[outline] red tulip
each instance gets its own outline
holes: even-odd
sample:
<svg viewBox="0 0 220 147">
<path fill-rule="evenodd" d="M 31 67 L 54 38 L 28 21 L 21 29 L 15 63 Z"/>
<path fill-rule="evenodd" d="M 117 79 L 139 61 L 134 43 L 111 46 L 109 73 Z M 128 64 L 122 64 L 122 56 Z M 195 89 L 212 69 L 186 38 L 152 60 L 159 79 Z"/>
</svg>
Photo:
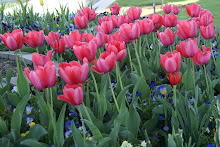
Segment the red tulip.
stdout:
<svg viewBox="0 0 220 147">
<path fill-rule="evenodd" d="M 81 83 L 85 82 L 86 78 L 87 78 L 88 70 L 88 61 L 85 57 L 83 60 L 83 64 L 82 66 L 79 62 L 73 61 L 72 61 L 69 63 L 65 62 L 61 63 L 59 63 L 59 71 L 60 75 L 64 81 L 66 83 L 70 85 L 78 84 Z"/>
<path fill-rule="evenodd" d="M 132 19 L 126 15 L 122 15 L 124 18 L 124 23 L 128 23 L 126 24 L 132 23 Z"/>
<path fill-rule="evenodd" d="M 159 32 L 158 30 L 157 35 L 159 39 L 162 43 L 164 46 L 168 46 L 174 43 L 175 33 L 173 34 L 171 29 L 170 28 L 166 28 L 168 29 L 165 29 L 165 31 L 160 33 Z"/>
<path fill-rule="evenodd" d="M 199 19 L 200 17 L 200 21 L 201 25 L 206 26 L 207 26 L 213 22 L 214 17 L 210 11 L 208 10 L 201 10 L 200 15 Z"/>
<path fill-rule="evenodd" d="M 96 35 L 97 45 L 98 47 L 102 47 L 104 45 L 105 41 L 104 33 L 99 32 L 98 31 Z"/>
<path fill-rule="evenodd" d="M 80 10 L 77 10 L 77 11 L 79 15 L 80 16 L 84 16 L 84 14 L 87 18 L 89 22 L 90 21 L 94 20 L 97 14 L 95 13 L 95 9 L 91 9 L 88 7 L 84 7 Z"/>
<path fill-rule="evenodd" d="M 85 38 L 86 42 L 89 42 L 95 38 L 95 35 L 94 37 L 92 33 L 86 33 L 86 37 Z"/>
<path fill-rule="evenodd" d="M 49 32 L 48 36 L 45 36 L 45 39 L 50 46 L 52 46 L 52 45 L 54 41 L 58 41 L 59 39 L 59 35 L 60 37 L 59 32 L 54 33 L 56 32 Z"/>
<path fill-rule="evenodd" d="M 184 21 L 178 21 L 177 26 L 177 33 L 178 37 L 182 40 L 184 40 L 188 38 L 194 38 L 196 36 L 197 28 L 196 22 L 194 20 L 190 21 L 188 21 L 182 20 Z"/>
<path fill-rule="evenodd" d="M 0 34 L 1 39 L 3 42 L 7 47 L 8 48 L 11 50 L 22 49 L 23 47 L 23 31 L 20 29 L 15 29 L 17 30 L 13 30 L 12 33 L 5 33 L 4 35 Z"/>
<path fill-rule="evenodd" d="M 195 17 L 199 16 L 200 11 L 201 9 L 201 5 L 195 4 L 197 3 L 193 3 L 189 6 L 190 5 L 186 5 L 186 10 L 189 16 L 191 17 Z"/>
<path fill-rule="evenodd" d="M 74 47 L 74 51 L 75 55 L 80 62 L 83 62 L 83 59 L 86 58 L 87 58 L 90 63 L 94 58 L 95 58 L 97 50 L 97 46 L 95 42 L 93 41 L 91 41 L 87 44 L 89 45 L 86 45 L 84 44 L 75 48 Z"/>
<path fill-rule="evenodd" d="M 91 67 L 93 71 L 94 71 L 100 74 L 104 74 L 114 69 L 114 68 L 116 61 L 116 56 L 113 52 L 109 53 L 111 52 L 105 52 L 101 53 L 99 58 L 98 58 L 97 62 L 94 61 L 93 63 L 95 64 Z"/>
<path fill-rule="evenodd" d="M 170 5 L 167 4 L 163 6 L 163 11 L 165 14 L 169 14 L 171 11 L 171 5 L 169 4 Z"/>
<path fill-rule="evenodd" d="M 69 85 L 68 84 L 66 85 L 65 86 L 63 90 L 64 95 L 60 95 L 59 94 L 58 99 L 61 100 L 68 102 L 70 105 L 74 106 L 75 105 L 80 105 L 82 103 L 83 99 L 83 88 L 81 84 Z"/>
<path fill-rule="evenodd" d="M 77 30 L 72 31 L 74 32 L 71 31 L 69 35 L 65 35 L 65 36 L 61 38 L 64 38 L 64 40 L 66 44 L 69 48 L 73 49 L 73 42 L 76 41 L 80 41 L 81 42 L 85 39 L 86 35 L 85 33 L 79 34 L 81 33 Z"/>
<path fill-rule="evenodd" d="M 46 66 L 38 66 L 33 70 L 35 71 L 31 71 L 27 68 L 24 69 L 26 75 L 30 81 L 35 87 L 36 89 L 40 91 L 46 88 L 53 87 L 56 83 L 57 78 L 56 75 L 56 68 L 53 61 L 49 61 L 44 65 Z"/>
<path fill-rule="evenodd" d="M 111 13 L 111 14 L 116 15 L 118 15 L 120 10 L 122 6 L 119 6 L 118 3 L 114 3 L 114 6 L 109 6 Z"/>
<path fill-rule="evenodd" d="M 32 53 L 32 61 L 35 67 L 39 66 L 43 66 L 49 61 L 51 61 L 52 57 L 52 51 L 50 51 L 52 50 L 48 51 L 46 57 L 45 55 L 36 53 L 37 52 Z"/>
<path fill-rule="evenodd" d="M 118 32 L 115 32 L 112 36 L 112 40 L 114 40 L 127 43 L 131 41 L 128 40 L 124 40 L 126 39 Z M 106 41 L 106 43 L 107 43 L 107 42 Z"/>
<path fill-rule="evenodd" d="M 202 25 L 200 21 L 200 18 L 198 17 L 192 17 L 194 18 L 190 18 L 190 19 L 186 21 L 195 21 L 196 23 L 197 28 L 200 28 L 201 24 Z"/>
<path fill-rule="evenodd" d="M 175 27 L 177 24 L 178 19 L 176 15 L 173 14 L 167 15 L 164 14 L 163 17 L 163 25 L 166 27 Z"/>
<path fill-rule="evenodd" d="M 151 14 L 147 17 L 152 20 L 153 20 L 154 26 L 154 30 L 153 31 L 155 32 L 160 29 L 163 23 L 163 19 L 161 15 L 158 13 L 156 14 Z"/>
<path fill-rule="evenodd" d="M 84 15 L 82 16 L 75 16 L 74 21 L 75 24 L 78 29 L 83 29 L 87 27 L 88 23 L 88 18 Z"/>
<path fill-rule="evenodd" d="M 180 72 L 175 72 L 177 73 L 167 73 L 167 77 L 169 81 L 172 85 L 178 85 L 179 84 L 181 80 L 181 76 Z"/>
<path fill-rule="evenodd" d="M 140 29 L 140 35 L 147 34 L 149 34 L 153 31 L 154 27 L 153 21 L 150 19 L 146 18 L 142 20 L 136 20 L 135 23 L 139 25 Z"/>
<path fill-rule="evenodd" d="M 114 40 L 113 35 L 109 34 L 109 35 L 103 33 L 104 35 L 104 39 L 106 43 L 110 42 L 110 41 Z"/>
<path fill-rule="evenodd" d="M 180 8 L 179 10 L 178 5 L 172 5 L 172 14 L 178 15 L 178 13 L 180 12 Z"/>
<path fill-rule="evenodd" d="M 193 58 L 193 61 L 195 65 L 199 66 L 203 64 L 207 64 L 209 62 L 211 55 L 211 47 L 207 48 L 206 49 L 204 45 L 202 46 L 203 52 L 199 49 L 198 49 L 196 54 Z"/>
<path fill-rule="evenodd" d="M 140 34 L 140 28 L 138 24 L 132 24 L 134 23 L 127 24 L 125 23 L 121 25 L 119 29 L 120 34 L 127 40 L 131 40 L 138 39 Z"/>
<path fill-rule="evenodd" d="M 160 62 L 164 70 L 169 73 L 173 73 L 179 71 L 179 70 L 181 66 L 181 57 L 180 53 L 175 50 L 174 49 L 173 54 L 170 52 L 168 52 L 164 55 L 160 54 Z"/>
<path fill-rule="evenodd" d="M 105 34 L 111 34 L 113 31 L 113 24 L 111 20 L 110 21 L 106 21 L 102 22 L 101 27 Z"/>
<path fill-rule="evenodd" d="M 99 24 L 100 26 L 103 21 L 107 21 L 112 20 L 107 16 L 103 16 L 105 17 L 100 17 L 99 16 L 98 21 Z"/>
<path fill-rule="evenodd" d="M 86 42 L 74 41 L 73 44 L 73 49 L 71 50 L 73 50 L 79 46 L 86 45 L 87 47 L 88 43 Z"/>
<path fill-rule="evenodd" d="M 114 41 L 111 41 L 105 45 L 106 51 L 109 52 L 114 52 L 114 53 L 116 56 L 116 61 L 120 61 L 124 59 L 126 57 L 127 53 L 127 52 L 125 48 L 125 42 L 121 42 L 113 40 Z"/>
<path fill-rule="evenodd" d="M 127 16 L 132 20 L 140 19 L 139 18 L 141 14 L 142 10 L 141 8 L 137 8 L 133 6 L 131 7 L 127 10 Z"/>
<path fill-rule="evenodd" d="M 42 32 L 46 29 L 42 29 L 44 30 L 41 30 L 38 32 L 34 30 L 33 31 L 29 31 L 26 35 L 26 37 L 24 37 L 23 42 L 27 44 L 31 47 L 32 47 L 32 48 L 41 46 L 43 42 L 44 38 L 44 32 Z"/>
<path fill-rule="evenodd" d="M 124 22 L 124 16 L 120 16 L 118 17 L 114 15 L 113 15 L 109 18 L 111 19 L 113 23 L 113 27 L 116 28 L 120 27 L 120 24 L 121 26 Z"/>
<path fill-rule="evenodd" d="M 213 24 L 209 24 L 209 25 L 205 27 L 203 26 L 200 27 L 200 32 L 204 39 L 210 39 L 214 37 L 215 33 L 215 29 Z"/>
<path fill-rule="evenodd" d="M 187 42 L 183 41 L 180 42 L 180 45 L 176 45 L 177 51 L 181 53 L 182 56 L 186 58 L 193 57 L 195 56 L 198 49 L 197 40 L 197 38 L 193 39 L 193 41 L 190 37 Z"/>
</svg>

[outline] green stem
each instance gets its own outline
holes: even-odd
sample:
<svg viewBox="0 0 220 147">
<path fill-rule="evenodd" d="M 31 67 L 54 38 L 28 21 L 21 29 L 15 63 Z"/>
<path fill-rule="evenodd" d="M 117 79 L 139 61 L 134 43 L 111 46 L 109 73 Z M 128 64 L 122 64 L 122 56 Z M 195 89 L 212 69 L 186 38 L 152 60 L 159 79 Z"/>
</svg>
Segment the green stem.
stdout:
<svg viewBox="0 0 220 147">
<path fill-rule="evenodd" d="M 173 85 L 173 90 L 174 102 L 175 114 L 176 116 L 176 108 L 177 110 L 176 101 L 176 85 Z"/>
<path fill-rule="evenodd" d="M 82 115 L 79 105 L 78 104 L 78 109 L 81 120 L 83 128 L 83 132 L 84 140 L 84 146 L 86 143 L 86 139 L 85 128 Z"/>
<path fill-rule="evenodd" d="M 63 62 L 62 54 L 60 54 L 60 61 Z"/>
<path fill-rule="evenodd" d="M 119 107 L 114 93 L 111 83 L 110 75 L 108 71 L 108 77 L 111 90 L 113 97 L 113 98 L 115 102 L 116 107 L 119 113 Z"/>
<path fill-rule="evenodd" d="M 212 56 L 215 66 L 216 66 L 216 63 L 213 51 L 212 46 L 211 40 L 210 38 L 210 43 Z"/>
<path fill-rule="evenodd" d="M 191 59 L 192 65 L 193 78 L 193 85 L 195 89 L 195 75 L 194 66 L 193 59 Z"/>
<path fill-rule="evenodd" d="M 142 52 L 141 41 L 141 36 L 138 41 L 139 41 L 139 56 L 143 57 L 142 54 L 143 56 Z"/>
<path fill-rule="evenodd" d="M 20 55 L 23 62 L 26 68 L 28 68 L 25 61 L 24 60 L 24 59 L 20 50 L 19 48 Z"/>
<path fill-rule="evenodd" d="M 209 86 L 207 78 L 207 74 L 205 65 L 203 65 L 205 76 L 206 83 L 208 92 L 209 95 Z"/>
<path fill-rule="evenodd" d="M 17 72 L 19 69 L 19 63 L 17 54 L 17 50 L 15 50 L 16 60 L 17 68 Z"/>
<path fill-rule="evenodd" d="M 133 71 L 132 63 L 131 56 L 129 46 L 130 45 L 127 45 L 128 53 L 130 64 L 131 70 L 131 74 Z"/>
<path fill-rule="evenodd" d="M 83 101 L 82 103 L 84 108 L 87 116 L 90 122 L 92 122 L 91 118 L 84 103 Z"/>
<path fill-rule="evenodd" d="M 36 50 L 39 55 L 39 53 L 38 46 L 37 48 L 36 46 Z"/>
<path fill-rule="evenodd" d="M 146 41 L 149 52 L 151 58 L 151 52 L 150 47 L 148 42 L 147 35 L 146 36 Z"/>
<path fill-rule="evenodd" d="M 135 49 L 136 57 L 139 65 L 141 77 L 144 79 L 145 79 L 143 73 L 140 61 L 137 50 L 135 41 L 134 40 L 134 45 Z"/>
</svg>

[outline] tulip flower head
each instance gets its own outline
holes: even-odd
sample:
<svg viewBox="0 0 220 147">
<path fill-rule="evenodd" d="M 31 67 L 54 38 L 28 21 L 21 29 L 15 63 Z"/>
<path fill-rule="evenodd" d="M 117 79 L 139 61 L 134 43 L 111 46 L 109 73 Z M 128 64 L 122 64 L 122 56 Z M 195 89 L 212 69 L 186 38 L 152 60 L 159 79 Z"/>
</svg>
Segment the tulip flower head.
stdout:
<svg viewBox="0 0 220 147">
<path fill-rule="evenodd" d="M 49 61 L 51 61 L 52 57 L 52 51 L 50 51 L 52 50 L 48 51 L 46 56 L 42 54 L 38 54 L 37 52 L 32 53 L 32 61 L 34 65 L 34 67 L 41 66 L 45 66 L 45 64 Z"/>
<path fill-rule="evenodd" d="M 173 14 L 169 15 L 165 15 L 164 13 L 163 18 L 163 25 L 166 27 L 175 27 L 177 25 L 178 17 L 177 16 Z"/>
<path fill-rule="evenodd" d="M 40 47 L 42 45 L 44 38 L 44 32 L 42 32 L 46 29 L 43 29 L 39 31 L 40 32 L 33 30 L 34 31 L 29 31 L 26 35 L 23 40 L 23 42 L 27 44 L 31 47 L 33 48 L 38 47 Z"/>
<path fill-rule="evenodd" d="M 137 8 L 133 6 L 131 7 L 127 10 L 127 16 L 132 20 L 140 19 L 139 18 L 142 12 L 142 9 L 141 8 Z"/>
<path fill-rule="evenodd" d="M 162 43 L 164 46 L 168 46 L 174 43 L 175 33 L 173 34 L 171 29 L 170 28 L 166 28 L 168 29 L 165 29 L 165 31 L 160 33 L 159 32 L 158 30 L 157 35 L 159 39 Z"/>
<path fill-rule="evenodd" d="M 177 26 L 177 33 L 178 37 L 182 40 L 184 40 L 188 38 L 194 38 L 196 35 L 197 29 L 197 25 L 195 21 L 194 20 L 190 21 L 188 21 L 182 20 L 184 21 L 178 21 Z"/>
<path fill-rule="evenodd" d="M 71 31 L 69 35 L 65 35 L 64 37 L 62 35 L 62 39 L 63 37 L 65 42 L 67 46 L 71 49 L 73 49 L 73 45 L 74 41 L 78 41 L 82 42 L 85 38 L 86 37 L 86 33 L 82 33 L 82 35 L 76 28 L 73 32 Z"/>
<path fill-rule="evenodd" d="M 175 72 L 177 73 L 167 73 L 167 77 L 169 81 L 172 85 L 176 85 L 180 83 L 181 79 L 181 75 L 180 72 Z"/>
<path fill-rule="evenodd" d="M 151 14 L 147 17 L 152 20 L 154 24 L 154 30 L 153 31 L 155 32 L 160 29 L 163 23 L 163 17 L 158 13 L 156 14 Z"/>
<path fill-rule="evenodd" d="M 40 5 L 43 6 L 44 4 L 43 0 L 40 0 Z"/>
<path fill-rule="evenodd" d="M 171 7 L 172 11 L 172 14 L 178 15 L 179 11 L 180 13 L 180 8 L 179 10 L 178 5 L 172 5 L 172 9 Z"/>
<path fill-rule="evenodd" d="M 163 11 L 165 14 L 169 14 L 170 13 L 172 9 L 171 8 L 171 4 L 167 5 L 169 4 L 163 6 Z"/>
<path fill-rule="evenodd" d="M 83 29 L 87 27 L 88 23 L 88 18 L 84 15 L 82 16 L 75 16 L 74 21 L 75 24 L 78 29 Z"/>
<path fill-rule="evenodd" d="M 140 32 L 140 28 L 138 24 L 132 24 L 134 23 L 127 24 L 125 23 L 121 25 L 119 29 L 120 34 L 124 37 L 125 40 L 134 40 L 139 38 Z"/>
<path fill-rule="evenodd" d="M 212 39 L 214 37 L 215 33 L 215 28 L 213 24 L 209 24 L 209 25 L 205 27 L 206 26 L 201 26 L 200 28 L 200 32 L 203 38 L 206 39 Z"/>
<path fill-rule="evenodd" d="M 197 38 L 193 39 L 193 41 L 190 37 L 187 41 L 188 42 L 182 41 L 181 40 L 180 45 L 176 45 L 177 51 L 180 52 L 183 57 L 187 58 L 194 57 L 196 55 L 198 48 L 197 42 Z"/>
<path fill-rule="evenodd" d="M 201 10 L 200 13 L 199 19 L 202 26 L 207 26 L 212 23 L 213 23 L 214 17 L 210 11 L 208 10 Z"/>
<path fill-rule="evenodd" d="M 97 14 L 95 13 L 95 9 L 91 9 L 88 7 L 83 7 L 82 9 L 78 10 L 77 11 L 79 15 L 80 16 L 84 16 L 85 15 L 87 17 L 88 21 L 91 21 L 95 19 Z"/>
<path fill-rule="evenodd" d="M 199 16 L 199 14 L 201 10 L 201 5 L 195 4 L 197 3 L 193 3 L 189 6 L 190 5 L 186 5 L 186 9 L 189 16 L 191 17 L 195 17 Z"/>
<path fill-rule="evenodd" d="M 152 20 L 147 18 L 146 18 L 142 20 L 136 20 L 135 23 L 139 25 L 140 29 L 140 35 L 146 34 L 150 34 L 154 29 L 154 25 Z"/>
<path fill-rule="evenodd" d="M 113 6 L 109 6 L 111 13 L 111 14 L 116 15 L 118 15 L 120 10 L 122 6 L 119 6 L 118 3 L 114 3 L 114 5 Z"/>
<path fill-rule="evenodd" d="M 193 58 L 193 61 L 195 65 L 199 66 L 203 64 L 207 64 L 209 62 L 211 55 L 211 48 L 209 47 L 210 48 L 205 48 L 204 44 L 202 47 L 203 51 L 203 52 L 199 49 L 198 49 L 196 54 Z"/>
</svg>

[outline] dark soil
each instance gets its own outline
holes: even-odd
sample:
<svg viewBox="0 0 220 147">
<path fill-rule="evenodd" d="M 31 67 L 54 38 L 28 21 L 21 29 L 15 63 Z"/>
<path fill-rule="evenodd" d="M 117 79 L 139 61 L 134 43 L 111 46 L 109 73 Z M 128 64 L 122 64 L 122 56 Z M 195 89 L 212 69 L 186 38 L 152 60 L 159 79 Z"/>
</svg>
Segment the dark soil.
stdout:
<svg viewBox="0 0 220 147">
<path fill-rule="evenodd" d="M 17 68 L 16 61 L 14 60 L 12 60 L 4 58 L 0 58 L 0 72 L 2 76 L 2 78 L 5 78 L 7 70 L 8 70 L 10 67 L 13 71 L 12 77 L 16 77 L 17 75 Z M 34 69 L 33 66 L 29 65 L 27 65 L 30 70 L 33 70 Z M 21 64 L 23 69 L 25 68 L 24 64 L 20 61 Z"/>
</svg>

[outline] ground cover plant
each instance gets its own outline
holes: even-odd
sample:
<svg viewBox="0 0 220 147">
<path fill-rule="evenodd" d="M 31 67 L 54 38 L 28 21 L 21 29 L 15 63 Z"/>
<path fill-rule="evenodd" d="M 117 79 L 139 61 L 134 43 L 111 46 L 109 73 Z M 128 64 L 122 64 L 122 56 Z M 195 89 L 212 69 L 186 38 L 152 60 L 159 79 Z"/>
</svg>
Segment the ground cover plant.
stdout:
<svg viewBox="0 0 220 147">
<path fill-rule="evenodd" d="M 17 84 L 11 91 L 10 84 L 12 69 L 8 70 L 6 74 L 6 86 L 0 85 L 0 146 L 53 146 L 57 147 L 66 146 L 120 146 L 124 147 L 137 146 L 157 146 L 180 147 L 219 146 L 220 140 L 219 124 L 220 112 L 219 102 L 220 96 L 220 73 L 219 34 L 213 25 L 214 17 L 210 11 L 202 8 L 199 4 L 193 3 L 187 6 L 185 15 L 189 16 L 187 20 L 178 20 L 179 9 L 178 5 L 164 5 L 163 10 L 164 14 L 151 14 L 140 18 L 143 9 L 131 6 L 124 15 L 118 15 L 121 7 L 116 3 L 109 8 L 111 13 L 107 12 L 96 14 L 94 9 L 83 7 L 75 14 L 71 14 L 65 6 L 61 6 L 61 12 L 57 11 L 57 14 L 46 13 L 42 16 L 33 13 L 33 9 L 20 2 L 21 10 L 12 14 L 5 15 L 1 9 L 1 50 L 11 50 L 16 54 L 17 72 Z M 32 59 L 34 66 L 34 70 L 30 70 L 27 66 L 23 70 L 21 63 L 26 65 L 24 60 L 19 60 L 17 55 L 25 51 L 32 52 Z M 55 66 L 54 59 L 58 62 L 59 66 Z M 0 75 L 0 83 L 2 79 Z"/>
</svg>

